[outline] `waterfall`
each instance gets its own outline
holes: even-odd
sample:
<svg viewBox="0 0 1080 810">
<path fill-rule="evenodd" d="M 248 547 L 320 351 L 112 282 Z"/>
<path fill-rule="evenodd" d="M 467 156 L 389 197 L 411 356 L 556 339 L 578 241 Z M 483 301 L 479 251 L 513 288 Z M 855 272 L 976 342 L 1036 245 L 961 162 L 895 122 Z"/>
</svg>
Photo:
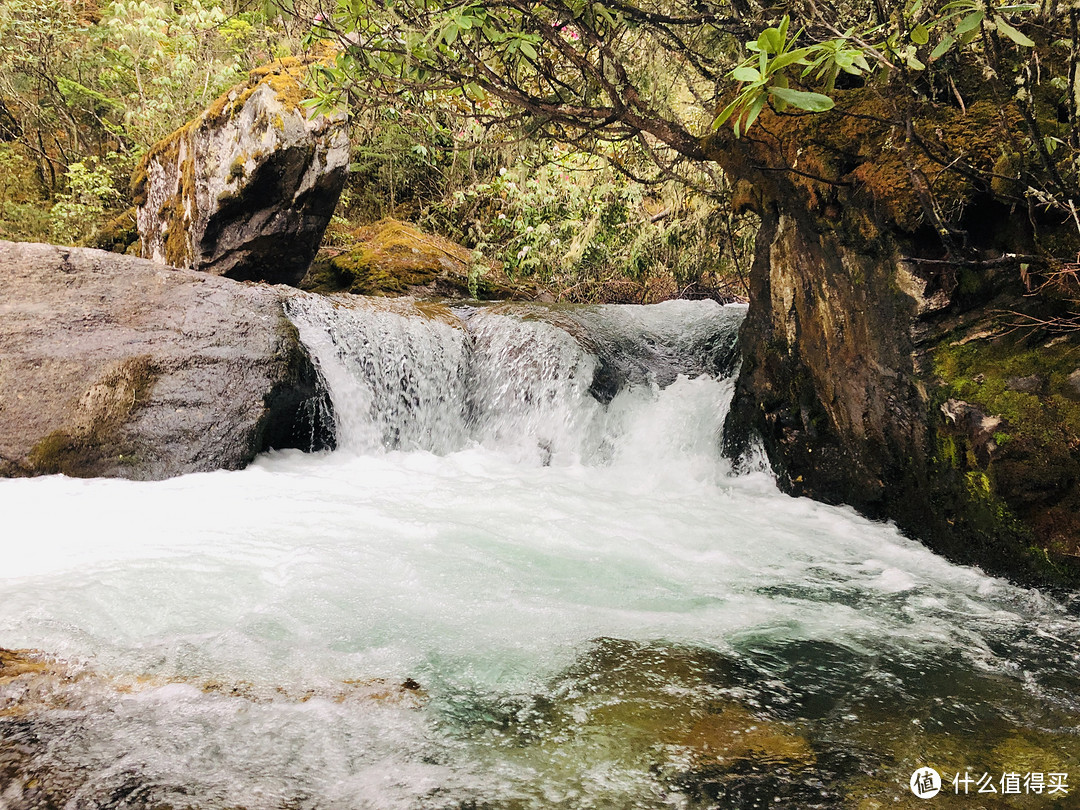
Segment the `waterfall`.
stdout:
<svg viewBox="0 0 1080 810">
<path fill-rule="evenodd" d="M 337 418 L 338 446 L 346 451 L 369 453 L 387 450 L 424 450 L 441 455 L 473 445 L 504 449 L 548 463 L 560 460 L 600 461 L 609 456 L 616 425 L 609 406 L 618 393 L 663 390 L 681 377 L 715 376 L 732 371 L 736 336 L 744 311 L 740 306 L 723 307 L 711 301 L 678 301 L 651 307 L 618 306 L 570 307 L 518 304 L 453 308 L 403 299 L 387 300 L 297 295 L 288 303 L 288 311 L 327 385 Z"/>
</svg>

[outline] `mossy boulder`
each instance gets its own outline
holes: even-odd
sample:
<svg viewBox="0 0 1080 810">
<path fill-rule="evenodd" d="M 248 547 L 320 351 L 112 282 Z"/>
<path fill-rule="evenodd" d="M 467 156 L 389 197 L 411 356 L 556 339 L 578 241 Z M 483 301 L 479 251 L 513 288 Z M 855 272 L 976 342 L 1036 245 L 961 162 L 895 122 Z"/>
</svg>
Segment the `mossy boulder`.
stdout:
<svg viewBox="0 0 1080 810">
<path fill-rule="evenodd" d="M 284 314 L 282 288 L 246 285 L 194 272 L 166 269 L 144 260 L 97 250 L 0 241 L 0 283 L 6 292 L 0 304 L 0 475 L 60 474 L 155 479 L 191 472 L 244 467 L 258 453 L 272 447 L 322 448 L 333 443 L 327 396 L 294 327 Z"/>
<path fill-rule="evenodd" d="M 307 97 L 308 61 L 288 58 L 251 72 L 248 81 L 229 90 L 201 115 L 150 149 L 133 176 L 132 189 L 136 204 L 142 255 L 159 263 L 199 270 L 235 279 L 297 284 L 309 267 L 341 193 L 348 166 L 348 138 L 345 114 L 313 115 L 301 104 Z"/>
<path fill-rule="evenodd" d="M 359 228 L 350 234 L 352 246 L 345 249 L 330 249 L 316 263 L 300 286 L 305 289 L 322 292 L 346 291 L 355 294 L 385 296 L 410 295 L 424 297 L 499 299 L 535 299 L 540 291 L 531 285 L 513 283 L 494 265 L 476 262 L 471 250 L 438 235 L 426 233 L 412 225 L 389 217 L 371 225 Z"/>
</svg>

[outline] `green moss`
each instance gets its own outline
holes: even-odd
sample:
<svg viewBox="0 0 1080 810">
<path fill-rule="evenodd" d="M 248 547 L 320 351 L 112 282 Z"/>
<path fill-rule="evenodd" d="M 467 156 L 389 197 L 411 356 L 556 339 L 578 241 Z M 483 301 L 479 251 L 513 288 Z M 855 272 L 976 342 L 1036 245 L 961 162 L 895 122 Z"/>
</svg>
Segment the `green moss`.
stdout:
<svg viewBox="0 0 1080 810">
<path fill-rule="evenodd" d="M 976 293 L 983 287 L 983 278 L 976 270 L 966 267 L 961 270 L 959 277 L 958 285 L 961 292 L 968 295 Z"/>
<path fill-rule="evenodd" d="M 1020 543 L 1010 570 L 1018 573 L 1022 563 L 1029 568 L 1027 579 L 1044 583 L 1076 583 L 1080 570 L 1068 561 L 1080 552 L 1080 455 L 1080 397 L 1069 378 L 1080 365 L 1080 347 L 1073 339 L 1043 346 L 1015 333 L 995 340 L 975 340 L 963 345 L 943 343 L 933 353 L 933 369 L 940 381 L 934 400 L 940 405 L 948 399 L 963 400 L 1002 423 L 985 427 L 993 434 L 979 433 L 978 424 L 952 424 L 943 418 L 936 431 L 935 458 L 942 464 L 941 481 L 958 474 L 956 521 L 962 521 L 988 548 L 1000 538 L 1006 555 L 1010 536 Z M 1033 375 L 1040 382 L 1033 391 L 1021 390 Z"/>
<path fill-rule="evenodd" d="M 165 238 L 165 257 L 168 264 L 175 266 L 187 266 L 192 256 L 188 239 L 190 219 L 189 214 L 189 205 L 193 207 L 195 202 L 195 178 L 194 157 L 190 150 L 179 167 L 180 179 L 180 190 L 166 201 L 160 212 L 164 220 L 168 223 Z"/>
<path fill-rule="evenodd" d="M 232 182 L 243 178 L 245 175 L 246 155 L 239 155 L 233 162 L 230 167 L 228 175 L 228 181 Z"/>
<path fill-rule="evenodd" d="M 1076 401 L 1068 376 L 1080 366 L 1080 347 L 1068 341 L 1052 346 L 1029 346 L 1019 337 L 995 342 L 973 341 L 963 345 L 942 344 L 933 355 L 934 372 L 945 384 L 949 396 L 975 404 L 988 414 L 1002 417 L 1008 425 L 1010 438 L 1025 438 L 1042 445 L 1058 442 L 1070 444 L 1080 439 L 1080 401 Z M 1010 388 L 1010 379 L 1038 375 L 1047 381 L 1048 394 L 1019 391 Z"/>
<path fill-rule="evenodd" d="M 250 71 L 247 81 L 229 90 L 211 104 L 201 118 L 209 124 L 217 124 L 229 119 L 241 108 L 260 86 L 265 85 L 273 90 L 278 101 L 288 110 L 302 110 L 302 103 L 312 96 L 306 82 L 310 65 L 320 62 L 321 58 L 309 57 L 302 58 L 286 57 Z M 281 128 L 285 127 L 282 120 Z"/>
<path fill-rule="evenodd" d="M 130 183 L 130 189 L 133 205 L 136 207 L 140 207 L 146 203 L 147 197 L 148 176 L 147 171 L 147 161 L 145 155 L 133 172 Z"/>
<path fill-rule="evenodd" d="M 426 286 L 440 279 L 449 279 L 454 286 L 467 288 L 468 272 L 471 255 L 467 249 L 439 237 L 423 233 L 411 225 L 387 218 L 356 233 L 357 244 L 354 248 L 329 259 L 330 268 L 345 284 L 351 293 L 370 295 L 398 295 L 407 293 L 412 288 Z"/>
<path fill-rule="evenodd" d="M 942 462 L 953 468 L 959 468 L 960 464 L 960 457 L 955 438 L 951 436 L 946 435 L 941 437 L 939 449 L 939 457 Z"/>
<path fill-rule="evenodd" d="M 46 436 L 36 443 L 29 455 L 29 460 L 35 471 L 42 474 L 55 474 L 64 472 L 72 467 L 85 452 L 85 445 L 83 441 L 71 435 L 67 430 L 56 430 Z"/>
<path fill-rule="evenodd" d="M 992 494 L 992 488 L 989 477 L 984 473 L 980 471 L 968 471 L 966 475 L 968 489 L 974 498 L 981 499 L 991 498 Z"/>
<path fill-rule="evenodd" d="M 347 292 L 372 296 L 395 296 L 413 294 L 456 297 L 468 296 L 483 299 L 534 300 L 539 291 L 535 283 L 512 283 L 496 265 L 475 266 L 472 251 L 440 236 L 426 233 L 407 223 L 389 218 L 346 234 L 355 243 L 351 249 L 334 253 L 329 249 L 319 255 L 300 284 L 301 289 L 320 293 Z"/>
<path fill-rule="evenodd" d="M 139 237 L 136 216 L 136 208 L 132 207 L 114 218 L 97 230 L 86 243 L 87 246 L 124 254 L 132 244 L 138 241 Z"/>
<path fill-rule="evenodd" d="M 1058 583 L 1067 583 L 1075 586 L 1078 574 L 1072 568 L 1061 564 L 1058 559 L 1052 558 L 1048 549 L 1035 545 L 1031 545 L 1026 548 L 1026 553 L 1034 570 L 1043 582 Z"/>
</svg>

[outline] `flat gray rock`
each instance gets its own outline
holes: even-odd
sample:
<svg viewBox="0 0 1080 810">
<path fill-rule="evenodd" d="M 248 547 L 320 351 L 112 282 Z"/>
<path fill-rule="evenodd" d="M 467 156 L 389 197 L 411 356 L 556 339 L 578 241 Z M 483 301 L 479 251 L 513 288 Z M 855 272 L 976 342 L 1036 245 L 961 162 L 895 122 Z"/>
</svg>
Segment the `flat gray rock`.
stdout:
<svg viewBox="0 0 1080 810">
<path fill-rule="evenodd" d="M 0 475 L 57 474 L 155 479 L 191 472 L 242 468 L 264 449 L 290 447 L 315 450 L 333 443 L 328 407 L 318 385 L 317 375 L 282 305 L 288 289 L 238 282 L 97 250 L 0 241 L 0 430 Z"/>
</svg>

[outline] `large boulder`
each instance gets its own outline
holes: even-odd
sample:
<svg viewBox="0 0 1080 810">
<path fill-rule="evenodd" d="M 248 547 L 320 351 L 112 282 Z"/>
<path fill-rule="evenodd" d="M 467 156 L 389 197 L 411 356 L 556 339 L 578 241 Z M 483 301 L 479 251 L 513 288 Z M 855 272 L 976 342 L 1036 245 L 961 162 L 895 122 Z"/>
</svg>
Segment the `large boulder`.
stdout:
<svg viewBox="0 0 1080 810">
<path fill-rule="evenodd" d="M 275 283 L 297 284 L 309 267 L 340 196 L 348 167 L 348 139 L 345 114 L 312 116 L 305 108 L 307 64 L 288 58 L 252 72 L 248 81 L 230 90 L 198 117 L 153 147 L 136 170 L 133 181 L 142 256 L 163 264 L 199 270 L 240 280 L 263 280 Z"/>
<path fill-rule="evenodd" d="M 0 439 L 0 475 L 60 474 L 155 479 L 191 472 L 244 467 L 257 453 L 269 448 L 297 447 L 307 450 L 328 446 L 333 440 L 327 400 L 309 358 L 282 307 L 288 289 L 244 284 L 195 272 L 165 268 L 148 261 L 95 250 L 0 241 Z"/>
</svg>

